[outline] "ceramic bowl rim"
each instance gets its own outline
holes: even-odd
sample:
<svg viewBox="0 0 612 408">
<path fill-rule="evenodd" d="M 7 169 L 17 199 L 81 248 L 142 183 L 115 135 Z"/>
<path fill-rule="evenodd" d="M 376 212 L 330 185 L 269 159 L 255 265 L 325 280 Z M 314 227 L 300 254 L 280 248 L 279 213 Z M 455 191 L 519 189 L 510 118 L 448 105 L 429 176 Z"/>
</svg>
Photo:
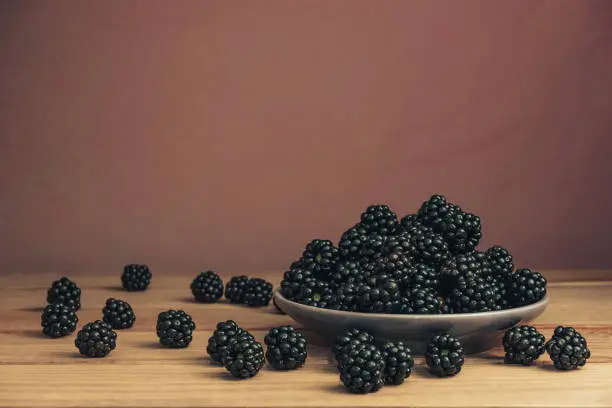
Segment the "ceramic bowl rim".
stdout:
<svg viewBox="0 0 612 408">
<path fill-rule="evenodd" d="M 351 317 L 369 319 L 402 320 L 458 320 L 482 317 L 500 317 L 509 316 L 526 313 L 530 311 L 539 309 L 547 306 L 549 299 L 548 294 L 543 298 L 537 302 L 527 305 L 503 310 L 471 313 L 443 314 L 399 314 L 377 313 L 370 313 L 343 311 L 328 309 L 297 303 L 282 296 L 278 287 L 274 292 L 274 299 L 278 298 L 282 302 L 290 304 L 294 307 L 300 309 L 307 310 L 314 313 L 323 313 L 339 317 Z M 281 305 L 278 306 L 282 309 Z"/>
</svg>

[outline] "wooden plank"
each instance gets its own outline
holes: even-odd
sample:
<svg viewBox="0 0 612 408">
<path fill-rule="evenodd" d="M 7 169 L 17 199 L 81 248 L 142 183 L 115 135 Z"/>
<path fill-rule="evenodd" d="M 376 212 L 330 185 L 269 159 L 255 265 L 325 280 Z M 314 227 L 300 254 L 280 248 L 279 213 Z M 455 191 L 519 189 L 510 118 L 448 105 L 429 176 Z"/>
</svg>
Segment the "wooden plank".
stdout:
<svg viewBox="0 0 612 408">
<path fill-rule="evenodd" d="M 261 342 L 268 328 L 290 323 L 292 319 L 276 312 L 274 308 L 248 308 L 221 302 L 209 306 L 190 301 L 187 276 L 179 276 L 161 278 L 145 293 L 128 293 L 108 284 L 105 277 L 80 277 L 79 283 L 83 288 L 83 310 L 79 311 L 79 328 L 88 321 L 99 318 L 104 300 L 111 296 L 127 299 L 134 307 L 138 319 L 133 329 L 118 332 L 118 348 L 105 359 L 86 359 L 76 352 L 73 336 L 59 339 L 47 339 L 40 334 L 40 308 L 44 303 L 46 277 L 0 279 L 13 285 L 0 289 L 0 380 L 0 407 L 64 407 L 68 406 L 123 407 L 238 407 L 242 406 L 263 407 L 376 407 L 417 406 L 439 407 L 502 406 L 612 406 L 612 393 L 609 386 L 612 370 L 612 282 L 561 282 L 550 284 L 550 308 L 535 322 L 548 338 L 556 324 L 573 325 L 587 337 L 593 355 L 584 369 L 566 373 L 553 370 L 550 361 L 544 356 L 532 367 L 516 367 L 503 364 L 501 348 L 478 355 L 468 356 L 463 371 L 455 378 L 437 379 L 427 374 L 422 357 L 417 357 L 414 373 L 402 386 L 388 386 L 373 395 L 351 395 L 342 388 L 328 348 L 317 341 L 316 333 L 305 331 L 311 342 L 307 366 L 294 372 L 278 372 L 266 367 L 256 378 L 241 381 L 231 379 L 222 367 L 211 365 L 205 352 L 206 341 L 218 320 L 235 319 Z M 183 308 L 195 318 L 197 328 L 192 345 L 188 349 L 174 350 L 159 347 L 154 331 L 157 312 L 171 308 Z"/>
</svg>

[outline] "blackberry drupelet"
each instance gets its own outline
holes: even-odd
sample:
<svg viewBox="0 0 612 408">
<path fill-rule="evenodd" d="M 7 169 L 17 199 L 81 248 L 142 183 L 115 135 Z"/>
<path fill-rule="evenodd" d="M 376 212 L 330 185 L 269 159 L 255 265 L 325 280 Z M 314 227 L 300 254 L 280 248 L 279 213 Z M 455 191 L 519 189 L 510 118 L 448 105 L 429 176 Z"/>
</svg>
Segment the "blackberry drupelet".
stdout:
<svg viewBox="0 0 612 408">
<path fill-rule="evenodd" d="M 340 363 L 340 359 L 342 354 L 347 346 L 354 343 L 365 344 L 375 344 L 375 339 L 373 335 L 367 331 L 355 328 L 351 328 L 346 330 L 341 334 L 336 337 L 334 343 L 332 347 L 332 351 L 337 362 Z"/>
<path fill-rule="evenodd" d="M 295 369 L 304 365 L 307 357 L 307 341 L 301 332 L 297 331 L 291 326 L 283 326 L 271 329 L 265 337 L 264 342 L 267 347 L 265 356 L 268 362 L 273 368 L 283 370 Z"/>
<path fill-rule="evenodd" d="M 400 298 L 400 287 L 396 281 L 386 276 L 381 275 L 368 278 L 365 284 L 359 285 L 355 299 L 357 307 L 357 311 L 368 313 L 391 313 L 394 302 Z"/>
<path fill-rule="evenodd" d="M 316 307 L 324 307 L 329 300 L 332 292 L 327 282 L 316 280 L 311 280 L 301 285 L 300 290 L 295 299 L 299 303 Z"/>
<path fill-rule="evenodd" d="M 368 236 L 367 230 L 359 223 L 358 223 L 343 233 L 338 243 L 339 252 L 342 257 L 346 259 L 358 259 L 362 247 Z"/>
<path fill-rule="evenodd" d="M 224 364 L 226 357 L 229 353 L 231 344 L 239 339 L 248 338 L 253 339 L 252 335 L 244 329 L 240 328 L 236 322 L 231 320 L 217 323 L 216 328 L 212 335 L 209 337 L 206 350 L 211 359 L 215 363 L 219 363 Z"/>
<path fill-rule="evenodd" d="M 467 254 L 461 254 L 451 257 L 440 269 L 440 273 L 441 289 L 444 294 L 448 294 L 451 290 L 457 286 L 459 279 L 464 278 L 472 278 L 483 275 L 483 265 L 473 252 Z"/>
<path fill-rule="evenodd" d="M 192 282 L 190 287 L 193 295 L 196 301 L 204 303 L 213 303 L 219 300 L 223 296 L 224 288 L 221 278 L 213 271 L 206 271 L 198 274 L 197 276 Z"/>
<path fill-rule="evenodd" d="M 518 269 L 515 273 L 510 274 L 506 283 L 506 288 L 508 300 L 511 306 L 516 307 L 534 303 L 542 299 L 546 294 L 546 289 L 547 281 L 540 273 L 526 269 Z"/>
<path fill-rule="evenodd" d="M 489 248 L 485 253 L 490 269 L 491 275 L 498 277 L 505 277 L 513 272 L 514 268 L 513 258 L 508 250 L 500 246 L 496 245 Z"/>
<path fill-rule="evenodd" d="M 235 276 L 231 278 L 225 287 L 225 296 L 227 300 L 231 303 L 240 304 L 244 303 L 244 300 L 247 284 L 249 280 L 249 276 L 241 275 L 239 276 Z"/>
<path fill-rule="evenodd" d="M 511 364 L 518 364 L 527 366 L 532 364 L 536 360 L 545 352 L 545 338 L 535 327 L 526 325 L 520 325 L 512 328 L 505 332 L 503 339 L 503 345 L 505 353 L 505 362 Z"/>
<path fill-rule="evenodd" d="M 261 344 L 252 338 L 242 337 L 236 341 L 231 343 L 224 365 L 231 375 L 237 378 L 244 379 L 250 378 L 254 376 L 260 371 L 263 366 L 265 361 L 264 350 Z"/>
<path fill-rule="evenodd" d="M 412 288 L 407 294 L 407 298 L 413 314 L 441 314 L 441 302 L 437 295 L 433 290 L 424 288 Z"/>
<path fill-rule="evenodd" d="M 439 377 L 444 377 L 453 376 L 457 374 L 461 371 L 464 360 L 464 352 L 463 347 L 459 341 L 449 334 L 445 333 L 439 335 L 435 335 L 428 344 L 425 355 L 425 359 L 431 373 Z"/>
<path fill-rule="evenodd" d="M 170 310 L 159 313 L 156 328 L 157 335 L 161 344 L 168 347 L 175 348 L 184 348 L 188 347 L 192 340 L 193 333 L 196 327 L 190 315 L 181 310 Z"/>
<path fill-rule="evenodd" d="M 399 282 L 405 290 L 417 288 L 424 288 L 429 289 L 435 292 L 438 292 L 440 287 L 440 274 L 438 270 L 431 266 L 420 263 L 413 263 L 408 268 L 406 277 Z"/>
<path fill-rule="evenodd" d="M 553 335 L 545 345 L 546 350 L 554 364 L 556 369 L 566 371 L 576 369 L 585 365 L 591 354 L 585 338 L 577 331 L 571 327 L 556 326 Z"/>
<path fill-rule="evenodd" d="M 399 282 L 400 282 L 407 278 L 409 273 L 409 268 L 411 265 L 411 260 L 403 252 L 395 251 L 387 255 L 376 259 L 373 264 L 373 273 L 376 275 L 387 275 Z"/>
<path fill-rule="evenodd" d="M 374 261 L 378 258 L 384 255 L 385 247 L 389 239 L 389 237 L 385 235 L 375 234 L 370 234 L 364 242 L 361 248 L 359 255 L 359 261 L 363 264 Z"/>
<path fill-rule="evenodd" d="M 450 258 L 450 254 L 448 245 L 444 240 L 442 236 L 432 231 L 426 231 L 411 236 L 411 242 L 415 248 L 415 259 L 420 260 L 421 263 L 434 266 L 439 266 L 445 263 Z"/>
<path fill-rule="evenodd" d="M 129 303 L 115 298 L 108 298 L 103 309 L 103 319 L 106 323 L 110 324 L 113 329 L 126 329 L 132 327 L 136 318 L 132 308 Z"/>
<path fill-rule="evenodd" d="M 315 280 L 314 276 L 310 270 L 304 269 L 301 267 L 293 267 L 284 273 L 283 278 L 281 282 L 281 293 L 285 298 L 293 300 L 297 297 L 303 285 L 310 281 Z"/>
<path fill-rule="evenodd" d="M 265 280 L 260 278 L 250 278 L 247 283 L 244 298 L 244 303 L 250 306 L 259 307 L 268 305 L 272 297 L 273 293 L 273 285 Z"/>
<path fill-rule="evenodd" d="M 454 313 L 473 313 L 491 311 L 496 309 L 497 300 L 494 288 L 483 278 L 478 275 L 473 277 L 462 277 L 458 279 L 457 286 L 452 290 L 447 298 L 446 303 Z"/>
<path fill-rule="evenodd" d="M 48 304 L 43 310 L 41 317 L 42 332 L 49 337 L 56 338 L 66 336 L 74 332 L 77 326 L 78 318 L 73 309 L 67 306 L 60 304 Z"/>
<path fill-rule="evenodd" d="M 110 352 L 116 348 L 116 340 L 117 336 L 116 332 L 112 329 L 111 325 L 101 320 L 96 320 L 96 321 L 88 323 L 78 332 L 75 341 L 75 345 L 81 354 L 88 357 L 106 357 Z"/>
<path fill-rule="evenodd" d="M 353 393 L 369 393 L 378 391 L 384 384 L 383 380 L 385 372 L 385 360 L 380 350 L 374 345 L 357 344 L 353 343 L 346 348 L 343 353 L 344 357 L 343 364 L 340 370 L 340 378 L 342 382 L 349 391 Z"/>
<path fill-rule="evenodd" d="M 338 262 L 330 276 L 330 282 L 332 286 L 337 287 L 345 283 L 356 283 L 363 282 L 366 277 L 366 273 L 363 267 L 358 261 L 350 259 L 346 259 Z"/>
<path fill-rule="evenodd" d="M 301 259 L 304 267 L 313 271 L 316 276 L 321 279 L 326 279 L 335 266 L 335 265 L 339 258 L 339 254 L 338 250 L 330 240 L 315 239 L 308 243 L 304 251 Z"/>
<path fill-rule="evenodd" d="M 411 351 L 401 340 L 396 342 L 384 342 L 381 348 L 385 361 L 384 379 L 383 377 L 384 384 L 391 385 L 399 385 L 403 383 L 406 378 L 410 376 L 414 362 L 412 356 Z"/>
<path fill-rule="evenodd" d="M 121 277 L 122 285 L 126 290 L 131 291 L 143 291 L 147 289 L 151 281 L 152 275 L 147 265 L 133 264 L 129 264 L 124 266 L 123 272 Z"/>
<path fill-rule="evenodd" d="M 76 284 L 67 277 L 63 277 L 53 282 L 47 293 L 47 302 L 50 304 L 60 304 L 68 307 L 75 311 L 79 310 L 81 306 L 80 301 L 81 289 Z"/>
<path fill-rule="evenodd" d="M 399 223 L 397 215 L 386 205 L 370 205 L 361 215 L 361 224 L 369 234 L 391 235 L 397 230 Z"/>
</svg>

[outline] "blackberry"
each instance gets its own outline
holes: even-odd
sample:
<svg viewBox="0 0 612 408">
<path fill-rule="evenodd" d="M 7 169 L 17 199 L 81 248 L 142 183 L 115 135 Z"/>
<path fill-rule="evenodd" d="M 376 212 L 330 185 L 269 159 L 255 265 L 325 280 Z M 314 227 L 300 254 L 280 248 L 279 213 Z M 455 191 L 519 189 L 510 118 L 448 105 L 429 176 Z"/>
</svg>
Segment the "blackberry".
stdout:
<svg viewBox="0 0 612 408">
<path fill-rule="evenodd" d="M 444 333 L 435 336 L 431 339 L 426 348 L 425 359 L 431 373 L 439 377 L 444 377 L 453 376 L 457 374 L 461 371 L 464 360 L 464 352 L 463 347 L 459 341 L 448 333 Z"/>
<path fill-rule="evenodd" d="M 385 247 L 390 237 L 384 235 L 376 234 L 370 234 L 363 244 L 360 251 L 359 256 L 360 256 L 359 261 L 363 264 L 369 262 L 371 262 L 384 255 Z"/>
<path fill-rule="evenodd" d="M 264 364 L 265 360 L 263 346 L 252 338 L 243 337 L 231 343 L 229 350 L 224 363 L 225 367 L 230 373 L 234 377 L 242 379 L 253 377 L 260 371 Z"/>
<path fill-rule="evenodd" d="M 363 282 L 366 276 L 365 270 L 357 260 L 346 259 L 338 262 L 330 276 L 330 283 L 334 286 L 339 286 L 344 283 L 354 283 Z"/>
<path fill-rule="evenodd" d="M 103 309 L 103 319 L 106 323 L 110 324 L 113 329 L 126 329 L 132 327 L 136 318 L 132 308 L 127 302 L 113 298 L 108 298 Z"/>
<path fill-rule="evenodd" d="M 373 335 L 367 331 L 355 328 L 351 328 L 346 330 L 341 334 L 336 337 L 332 349 L 332 351 L 337 362 L 339 363 L 342 355 L 346 347 L 353 343 L 366 344 L 375 344 L 375 339 Z"/>
<path fill-rule="evenodd" d="M 377 275 L 385 274 L 391 277 L 397 281 L 405 280 L 409 273 L 410 259 L 405 254 L 399 251 L 394 251 L 388 255 L 378 258 L 373 264 L 373 273 Z"/>
<path fill-rule="evenodd" d="M 507 299 L 506 286 L 506 280 L 499 279 L 492 275 L 489 275 L 484 278 L 493 290 L 495 295 L 495 306 L 494 310 L 501 310 L 508 309 L 510 306 Z"/>
<path fill-rule="evenodd" d="M 307 244 L 302 256 L 302 263 L 304 267 L 313 271 L 316 276 L 322 279 L 326 279 L 334 267 L 339 258 L 339 254 L 338 250 L 330 240 L 315 239 Z"/>
<path fill-rule="evenodd" d="M 368 279 L 365 284 L 361 285 L 357 289 L 357 293 L 355 299 L 357 307 L 357 311 L 369 313 L 392 313 L 393 302 L 400 298 L 400 288 L 396 281 L 385 276 L 375 276 Z"/>
<path fill-rule="evenodd" d="M 456 287 L 460 278 L 472 278 L 483 275 L 483 266 L 474 253 L 469 253 L 467 254 L 459 254 L 449 259 L 440 269 L 440 276 L 442 292 L 446 294 Z"/>
<path fill-rule="evenodd" d="M 566 371 L 576 369 L 585 365 L 591 354 L 585 338 L 577 331 L 571 327 L 556 326 L 553 335 L 545 345 L 546 350 L 554 364 L 556 369 Z"/>
<path fill-rule="evenodd" d="M 47 302 L 50 304 L 60 304 L 66 306 L 75 311 L 79 310 L 81 306 L 80 301 L 81 289 L 72 281 L 68 277 L 63 277 L 53 282 L 47 293 Z"/>
<path fill-rule="evenodd" d="M 190 315 L 181 310 L 169 310 L 164 312 L 159 313 L 156 328 L 157 335 L 161 344 L 168 347 L 175 348 L 184 348 L 188 347 L 192 340 L 193 331 L 195 330 L 196 326 Z"/>
<path fill-rule="evenodd" d="M 404 287 L 405 289 L 424 288 L 429 289 L 435 292 L 438 292 L 440 287 L 440 274 L 436 268 L 420 263 L 413 263 L 408 268 L 406 276 L 400 282 Z"/>
<path fill-rule="evenodd" d="M 238 339 L 248 338 L 253 340 L 253 336 L 245 330 L 239 327 L 235 321 L 231 320 L 217 323 L 216 328 L 212 335 L 209 337 L 206 350 L 211 359 L 215 363 L 219 363 L 224 364 L 227 356 L 230 350 L 230 345 Z"/>
<path fill-rule="evenodd" d="M 316 307 L 324 307 L 323 302 L 329 301 L 332 292 L 327 282 L 316 280 L 310 280 L 302 285 L 298 294 L 295 299 L 298 303 Z"/>
<path fill-rule="evenodd" d="M 507 296 L 510 304 L 515 307 L 531 304 L 541 300 L 546 294 L 546 289 L 547 281 L 540 273 L 526 269 L 519 269 L 514 273 L 509 275 L 506 285 Z"/>
<path fill-rule="evenodd" d="M 147 289 L 151 281 L 152 275 L 147 265 L 129 264 L 124 266 L 123 272 L 121 277 L 122 283 L 123 288 L 129 291 L 143 291 Z"/>
<path fill-rule="evenodd" d="M 385 385 L 399 385 L 403 383 L 405 379 L 410 376 L 414 362 L 412 356 L 411 351 L 403 342 L 400 341 L 396 342 L 385 342 L 381 347 L 385 362 L 385 367 L 383 380 Z"/>
<path fill-rule="evenodd" d="M 388 237 L 386 241 L 382 247 L 382 251 L 383 255 L 385 255 L 397 252 L 401 253 L 410 259 L 416 254 L 416 250 L 414 246 L 411 241 L 412 234 L 408 232 L 402 232 L 396 235 Z"/>
<path fill-rule="evenodd" d="M 222 297 L 224 290 L 223 282 L 219 276 L 214 271 L 206 271 L 198 274 L 197 276 L 192 282 L 190 287 L 193 295 L 196 301 L 204 303 L 213 303 L 217 301 Z"/>
<path fill-rule="evenodd" d="M 110 352 L 116 348 L 116 340 L 117 336 L 116 332 L 112 329 L 111 325 L 101 320 L 96 320 L 96 321 L 88 323 L 78 332 L 75 341 L 75 345 L 81 354 L 88 357 L 106 357 Z"/>
<path fill-rule="evenodd" d="M 392 314 L 414 314 L 415 312 L 412 306 L 412 302 L 408 297 L 402 296 L 400 298 L 392 302 L 391 311 Z"/>
<path fill-rule="evenodd" d="M 272 297 L 273 293 L 273 285 L 265 280 L 260 278 L 250 278 L 247 283 L 244 298 L 244 303 L 250 306 L 259 307 L 268 305 Z"/>
<path fill-rule="evenodd" d="M 385 360 L 380 350 L 374 345 L 366 345 L 353 343 L 344 350 L 344 362 L 340 370 L 340 378 L 345 387 L 352 393 L 370 393 L 375 392 L 381 389 L 384 383 L 383 379 L 385 374 Z"/>
<path fill-rule="evenodd" d="M 416 259 L 425 264 L 435 266 L 439 266 L 445 263 L 450 258 L 450 254 L 448 246 L 441 235 L 431 231 L 426 231 L 411 236 L 411 242 L 414 246 L 416 255 L 415 256 Z"/>
<path fill-rule="evenodd" d="M 245 294 L 248 281 L 249 281 L 249 277 L 244 275 L 236 276 L 231 278 L 225 287 L 225 296 L 227 300 L 231 303 L 238 304 L 243 304 L 244 302 Z"/>
<path fill-rule="evenodd" d="M 340 285 L 336 292 L 336 301 L 338 305 L 338 309 L 345 311 L 357 311 L 357 306 L 356 297 L 358 290 L 358 285 L 351 283 L 348 283 Z"/>
<path fill-rule="evenodd" d="M 441 195 L 432 195 L 429 200 L 423 203 L 418 213 L 419 220 L 425 225 L 430 227 L 436 232 L 442 235 L 444 239 L 448 244 L 450 250 L 455 254 L 468 252 L 473 250 L 478 244 L 482 236 L 480 218 L 470 213 L 464 211 L 458 206 L 451 203 L 447 202 L 445 197 Z"/>
<path fill-rule="evenodd" d="M 66 336 L 74 332 L 77 326 L 78 318 L 74 310 L 61 304 L 49 304 L 44 309 L 41 315 L 41 320 L 42 332 L 49 337 L 56 338 Z"/>
<path fill-rule="evenodd" d="M 368 233 L 365 227 L 358 223 L 342 234 L 338 246 L 340 255 L 346 259 L 358 259 L 362 246 L 368 237 Z"/>
<path fill-rule="evenodd" d="M 370 205 L 361 215 L 361 224 L 370 235 L 374 233 L 384 235 L 391 235 L 398 229 L 399 224 L 397 215 L 386 205 Z"/>
<path fill-rule="evenodd" d="M 503 339 L 503 345 L 505 353 L 505 362 L 512 364 L 519 364 L 527 366 L 539 358 L 545 351 L 545 337 L 534 327 L 526 325 L 514 327 L 505 332 Z"/>
<path fill-rule="evenodd" d="M 267 347 L 265 356 L 268 362 L 273 368 L 282 370 L 293 369 L 303 366 L 307 357 L 307 343 L 305 338 L 301 332 L 297 331 L 291 326 L 282 326 L 280 327 L 271 329 L 265 337 L 264 342 Z"/>
<path fill-rule="evenodd" d="M 453 313 L 471 313 L 491 311 L 496 309 L 497 300 L 494 288 L 482 277 L 477 276 L 473 277 L 463 277 L 459 278 L 457 285 L 451 292 L 446 303 L 451 308 Z"/>
<path fill-rule="evenodd" d="M 290 270 L 285 272 L 283 276 L 283 280 L 281 282 L 281 293 L 285 298 L 293 300 L 297 297 L 300 291 L 302 286 L 306 283 L 315 279 L 315 278 L 311 271 L 300 267 L 292 267 Z"/>
<path fill-rule="evenodd" d="M 441 303 L 435 292 L 429 289 L 421 288 L 414 288 L 408 292 L 407 296 L 412 312 L 416 314 L 437 314 L 441 313 Z"/>
<path fill-rule="evenodd" d="M 508 250 L 500 246 L 496 245 L 489 248 L 485 253 L 492 275 L 498 277 L 505 277 L 513 272 L 514 268 L 513 258 Z"/>
</svg>

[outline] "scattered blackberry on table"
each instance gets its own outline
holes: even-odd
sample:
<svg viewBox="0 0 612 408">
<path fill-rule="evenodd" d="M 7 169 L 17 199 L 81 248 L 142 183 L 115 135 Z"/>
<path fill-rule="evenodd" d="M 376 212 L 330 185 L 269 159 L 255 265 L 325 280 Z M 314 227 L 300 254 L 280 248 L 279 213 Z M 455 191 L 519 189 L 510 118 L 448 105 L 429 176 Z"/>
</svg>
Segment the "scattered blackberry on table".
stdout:
<svg viewBox="0 0 612 408">
<path fill-rule="evenodd" d="M 553 335 L 545 345 L 546 350 L 554 364 L 556 369 L 566 371 L 576 369 L 585 365 L 591 354 L 585 338 L 577 331 L 571 327 L 556 326 Z"/>
<path fill-rule="evenodd" d="M 312 271 L 305 269 L 301 267 L 293 267 L 284 273 L 283 278 L 281 282 L 281 294 L 286 298 L 292 300 L 296 299 L 303 285 L 310 281 L 315 280 L 315 278 Z"/>
<path fill-rule="evenodd" d="M 505 353 L 505 362 L 511 364 L 518 364 L 527 366 L 532 364 L 536 360 L 545 352 L 545 338 L 535 327 L 526 325 L 520 325 L 512 328 L 505 332 L 503 339 L 503 345 Z"/>
<path fill-rule="evenodd" d="M 431 266 L 419 263 L 414 263 L 409 266 L 405 277 L 399 283 L 406 289 L 423 288 L 438 292 L 440 288 L 440 274 L 438 270 Z"/>
<path fill-rule="evenodd" d="M 73 281 L 66 277 L 63 277 L 53 282 L 47 293 L 47 302 L 50 304 L 60 304 L 68 307 L 75 311 L 79 310 L 81 306 L 80 300 L 81 290 Z"/>
<path fill-rule="evenodd" d="M 229 348 L 229 352 L 225 358 L 225 367 L 230 373 L 234 377 L 241 379 L 245 379 L 253 377 L 260 371 L 263 366 L 265 361 L 264 350 L 261 344 L 252 338 L 242 337 L 236 341 L 231 343 Z"/>
<path fill-rule="evenodd" d="M 519 269 L 514 273 L 509 275 L 508 279 L 506 282 L 506 290 L 509 303 L 514 307 L 526 305 L 534 303 L 542 299 L 546 294 L 546 289 L 547 281 L 540 273 L 526 269 Z"/>
<path fill-rule="evenodd" d="M 333 286 L 337 287 L 345 283 L 356 283 L 363 282 L 367 275 L 365 270 L 359 262 L 351 259 L 346 259 L 338 262 L 330 275 L 330 282 Z"/>
<path fill-rule="evenodd" d="M 75 331 L 78 321 L 78 317 L 72 308 L 61 304 L 48 304 L 43 310 L 41 317 L 42 332 L 46 335 L 53 338 L 57 338 L 69 335 Z"/>
<path fill-rule="evenodd" d="M 316 277 L 322 279 L 326 279 L 334 267 L 339 258 L 339 254 L 338 250 L 330 240 L 314 239 L 308 243 L 302 255 L 301 261 L 304 268 L 312 270 Z"/>
<path fill-rule="evenodd" d="M 263 306 L 267 306 L 271 300 L 273 293 L 273 285 L 265 280 L 260 278 L 250 278 L 247 283 L 244 296 L 244 303 L 250 306 L 260 307 Z"/>
<path fill-rule="evenodd" d="M 361 214 L 361 224 L 369 234 L 391 235 L 397 230 L 399 223 L 397 215 L 386 205 L 371 205 Z"/>
<path fill-rule="evenodd" d="M 480 218 L 470 213 L 464 211 L 458 206 L 451 203 L 447 202 L 445 197 L 441 195 L 432 195 L 430 199 L 423 203 L 418 213 L 418 217 L 421 222 L 443 236 L 451 251 L 456 254 L 472 251 L 478 244 L 482 236 L 481 229 L 481 222 Z"/>
<path fill-rule="evenodd" d="M 498 245 L 496 245 L 489 248 L 485 253 L 492 275 L 498 277 L 505 277 L 513 272 L 514 268 L 513 257 L 508 250 Z"/>
<path fill-rule="evenodd" d="M 459 279 L 471 279 L 483 275 L 483 265 L 477 258 L 474 253 L 469 253 L 467 254 L 459 254 L 449 259 L 440 269 L 440 274 L 441 288 L 443 293 L 447 293 L 457 286 Z"/>
<path fill-rule="evenodd" d="M 217 323 L 216 328 L 212 335 L 209 337 L 206 350 L 212 361 L 216 363 L 224 364 L 227 356 L 230 351 L 230 346 L 232 343 L 242 339 L 253 339 L 253 336 L 247 331 L 239 327 L 235 321 L 231 320 L 221 322 Z"/>
<path fill-rule="evenodd" d="M 397 282 L 393 279 L 383 276 L 375 276 L 367 279 L 366 283 L 358 286 L 355 299 L 357 307 L 357 311 L 368 313 L 392 313 L 393 302 L 400 298 L 400 288 Z"/>
<path fill-rule="evenodd" d="M 106 323 L 110 324 L 113 329 L 126 329 L 132 327 L 136 318 L 132 308 L 129 303 L 115 298 L 108 298 L 103 309 L 103 319 Z"/>
<path fill-rule="evenodd" d="M 307 342 L 303 334 L 291 326 L 282 326 L 277 328 L 272 328 L 265 337 L 264 342 L 267 347 L 265 356 L 268 362 L 273 368 L 282 370 L 295 369 L 304 365 L 307 357 Z"/>
<path fill-rule="evenodd" d="M 461 371 L 464 360 L 464 351 L 463 347 L 459 341 L 448 333 L 444 333 L 439 335 L 435 335 L 428 344 L 425 355 L 425 360 L 431 373 L 439 377 L 444 377 L 453 376 L 457 374 Z"/>
<path fill-rule="evenodd" d="M 164 312 L 159 313 L 156 328 L 157 335 L 161 344 L 171 348 L 183 348 L 188 347 L 192 340 L 193 333 L 196 327 L 190 315 L 182 310 L 169 310 Z"/>
<path fill-rule="evenodd" d="M 457 286 L 453 288 L 448 297 L 446 303 L 451 309 L 453 313 L 473 313 L 491 311 L 496 309 L 497 300 L 495 290 L 485 279 L 479 276 L 472 277 L 461 277 L 458 281 Z"/>
<path fill-rule="evenodd" d="M 343 364 L 340 370 L 340 378 L 345 387 L 352 393 L 362 393 L 362 394 L 375 392 L 381 389 L 384 383 L 385 367 L 385 360 L 382 353 L 375 345 L 361 344 L 352 343 L 344 351 L 344 357 Z"/>
<path fill-rule="evenodd" d="M 411 241 L 415 248 L 415 258 L 426 265 L 439 266 L 445 263 L 451 256 L 448 245 L 444 240 L 442 236 L 432 231 L 427 231 L 425 232 L 416 234 L 411 237 Z"/>
<path fill-rule="evenodd" d="M 383 377 L 384 384 L 391 385 L 399 385 L 403 383 L 405 379 L 410 376 L 414 362 L 412 356 L 411 351 L 401 340 L 396 342 L 384 342 L 381 348 L 385 361 L 384 379 Z"/>
<path fill-rule="evenodd" d="M 433 290 L 424 288 L 417 288 L 419 287 L 411 289 L 407 294 L 407 298 L 409 302 L 410 308 L 414 314 L 441 314 L 441 302 L 437 295 Z"/>
<path fill-rule="evenodd" d="M 213 303 L 219 300 L 223 296 L 224 288 L 221 278 L 213 271 L 206 271 L 198 274 L 197 276 L 192 282 L 190 287 L 193 295 L 196 301 L 204 303 Z"/>
<path fill-rule="evenodd" d="M 358 259 L 363 245 L 368 237 L 368 233 L 366 229 L 362 224 L 358 223 L 343 233 L 339 241 L 338 247 L 340 255 L 345 259 Z"/>
<path fill-rule="evenodd" d="M 243 275 L 235 276 L 231 278 L 225 287 L 225 296 L 227 300 L 231 303 L 239 304 L 243 304 L 247 285 L 250 277 Z"/>
<path fill-rule="evenodd" d="M 111 325 L 101 320 L 97 320 L 86 324 L 77 334 L 75 341 L 75 345 L 81 354 L 88 357 L 106 357 L 110 352 L 116 348 L 116 340 L 117 336 L 116 332 L 112 329 Z"/>
<path fill-rule="evenodd" d="M 346 347 L 353 343 L 366 344 L 375 344 L 375 339 L 373 335 L 367 331 L 355 328 L 351 328 L 346 330 L 342 333 L 336 337 L 332 349 L 332 351 L 337 362 L 339 363 L 341 356 L 344 351 Z"/>
<path fill-rule="evenodd" d="M 122 285 L 126 290 L 131 291 L 143 291 L 147 289 L 151 281 L 152 275 L 148 266 L 147 265 L 133 264 L 129 264 L 124 266 L 123 272 L 121 277 Z"/>
</svg>

